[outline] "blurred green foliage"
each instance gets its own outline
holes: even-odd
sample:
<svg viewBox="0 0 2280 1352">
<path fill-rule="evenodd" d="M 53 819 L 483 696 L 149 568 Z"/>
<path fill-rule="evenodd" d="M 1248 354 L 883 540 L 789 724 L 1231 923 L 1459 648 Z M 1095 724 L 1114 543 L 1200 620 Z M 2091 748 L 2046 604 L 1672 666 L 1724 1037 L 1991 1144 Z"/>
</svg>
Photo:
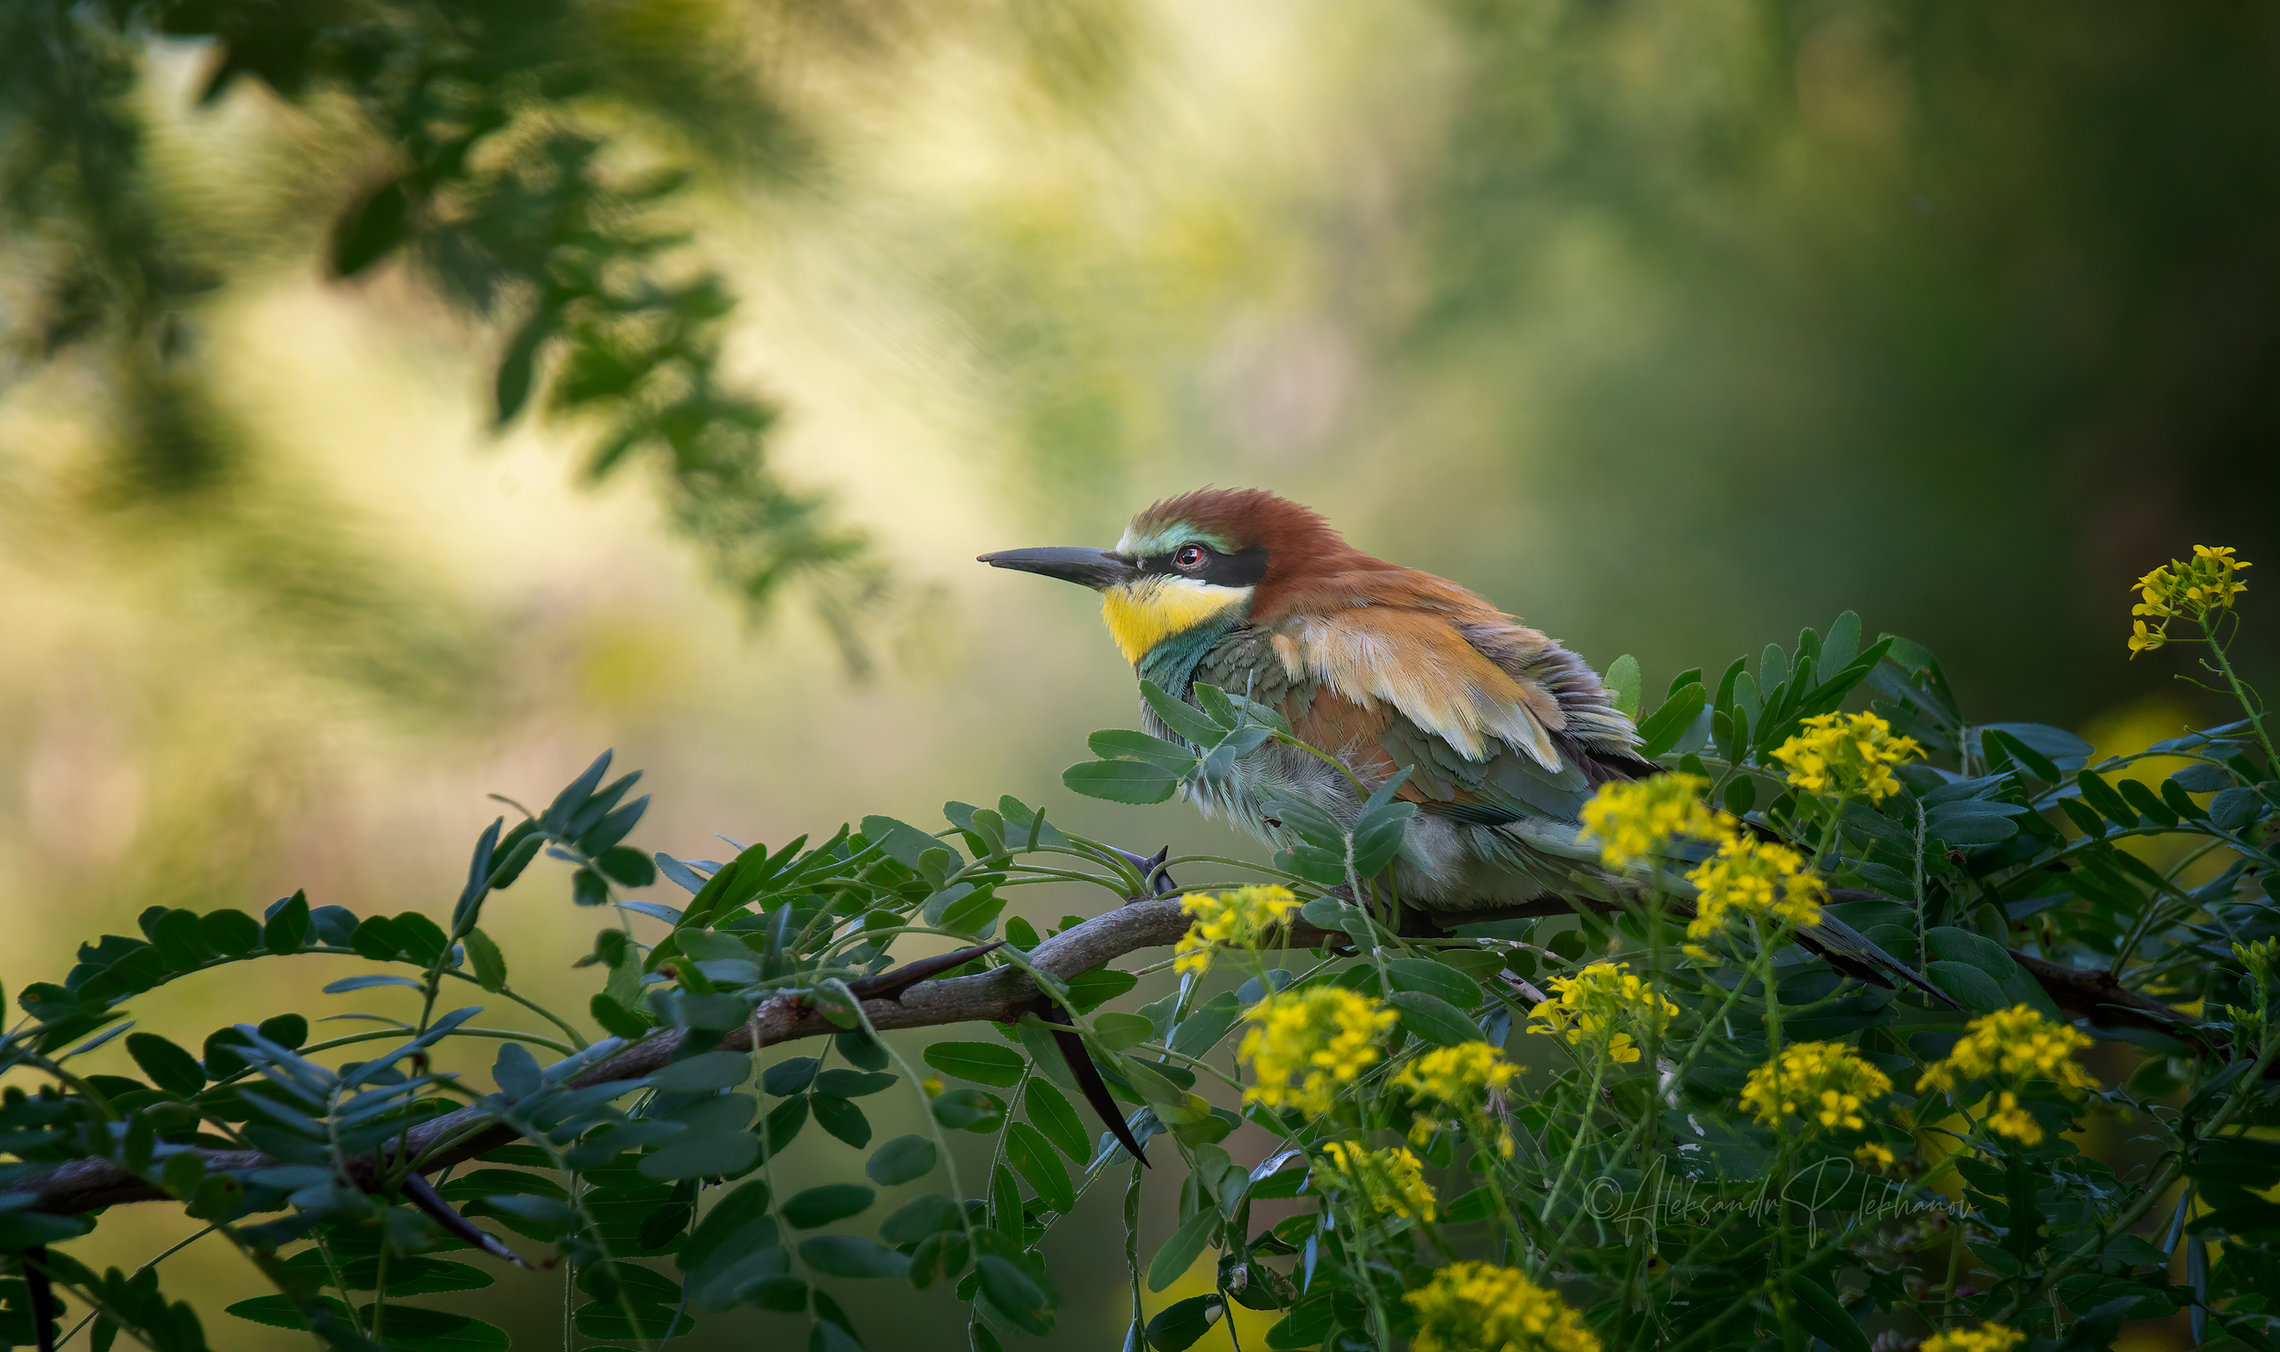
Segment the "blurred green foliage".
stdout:
<svg viewBox="0 0 2280 1352">
<path fill-rule="evenodd" d="M 2107 615 L 2140 556 L 2182 550 L 2191 532 L 2270 544 L 2280 483 L 2280 253 L 2280 25 L 2252 3 L 2152 8 L 2117 3 L 1978 6 L 1729 0 L 1703 5 L 1574 1 L 1544 5 L 1448 4 L 1459 37 L 1458 91 L 1420 207 L 1427 294 L 1400 352 L 1443 389 L 1457 366 L 1487 436 L 1549 440 L 1530 483 L 1553 515 L 1587 514 L 1605 547 L 1586 586 L 1596 607 L 1645 605 L 1684 634 L 1682 608 L 1655 605 L 1680 548 L 1728 624 L 1798 597 L 1820 612 L 1848 603 L 1939 646 L 1968 683 L 2000 701 L 2036 696 L 2039 715 L 2078 719 L 2117 695 Z M 1493 382 L 1493 370 L 1546 359 L 1544 332 L 1583 315 L 1577 287 L 1616 287 L 1625 339 L 1610 347 L 1590 334 L 1537 415 L 1541 381 Z"/>
</svg>

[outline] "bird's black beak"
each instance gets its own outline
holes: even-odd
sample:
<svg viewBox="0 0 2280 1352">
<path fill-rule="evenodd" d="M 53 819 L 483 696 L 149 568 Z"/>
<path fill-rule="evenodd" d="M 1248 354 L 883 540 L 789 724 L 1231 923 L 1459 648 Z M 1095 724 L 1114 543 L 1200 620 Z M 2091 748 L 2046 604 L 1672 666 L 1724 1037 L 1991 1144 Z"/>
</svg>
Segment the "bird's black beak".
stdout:
<svg viewBox="0 0 2280 1352">
<path fill-rule="evenodd" d="M 1111 551 L 1085 547 L 1040 547 L 1001 551 L 978 556 L 979 561 L 995 567 L 1024 571 L 1075 583 L 1103 591 L 1131 578 L 1137 571 L 1132 561 Z"/>
</svg>

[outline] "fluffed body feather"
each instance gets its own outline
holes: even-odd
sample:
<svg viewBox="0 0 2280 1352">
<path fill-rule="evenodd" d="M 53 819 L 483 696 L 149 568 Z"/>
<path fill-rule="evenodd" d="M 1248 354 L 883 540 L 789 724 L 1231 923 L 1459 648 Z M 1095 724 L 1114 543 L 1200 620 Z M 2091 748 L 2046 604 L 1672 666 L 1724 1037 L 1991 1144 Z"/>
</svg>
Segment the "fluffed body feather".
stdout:
<svg viewBox="0 0 2280 1352">
<path fill-rule="evenodd" d="M 1244 595 L 1223 594 L 1201 624 L 1160 640 L 1134 662 L 1141 675 L 1185 700 L 1202 681 L 1275 707 L 1302 740 L 1339 758 L 1368 789 L 1408 770 L 1398 796 L 1419 805 L 1395 867 L 1402 896 L 1444 911 L 1510 905 L 1556 890 L 1592 853 L 1577 843 L 1575 824 L 1583 803 L 1600 782 L 1653 770 L 1636 756 L 1637 732 L 1581 657 L 1453 582 L 1362 555 L 1312 512 L 1264 493 L 1196 493 L 1148 509 L 1125 536 L 1124 553 L 1198 536 L 1223 552 L 1264 551 L 1264 573 Z M 1302 750 L 1270 743 L 1238 762 L 1228 776 L 1189 791 L 1198 806 L 1281 848 L 1293 843 L 1270 805 L 1296 797 L 1349 824 L 1363 802 L 1351 779 Z M 1142 706 L 1150 732 L 1176 736 Z"/>
</svg>

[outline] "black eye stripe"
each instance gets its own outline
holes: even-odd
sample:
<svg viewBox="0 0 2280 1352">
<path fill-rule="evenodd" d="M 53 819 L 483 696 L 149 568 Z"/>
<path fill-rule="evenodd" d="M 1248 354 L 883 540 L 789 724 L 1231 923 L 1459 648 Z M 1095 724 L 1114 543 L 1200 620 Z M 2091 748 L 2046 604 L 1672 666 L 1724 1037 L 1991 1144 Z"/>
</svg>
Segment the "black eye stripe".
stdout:
<svg viewBox="0 0 2280 1352">
<path fill-rule="evenodd" d="M 1205 560 L 1201 567 L 1181 568 L 1175 562 L 1180 550 L 1186 547 L 1184 543 L 1164 553 L 1139 560 L 1138 567 L 1144 573 L 1196 578 L 1214 585 L 1237 587 L 1254 586 L 1263 578 L 1267 563 L 1267 550 L 1255 548 L 1225 554 L 1203 545 Z"/>
</svg>

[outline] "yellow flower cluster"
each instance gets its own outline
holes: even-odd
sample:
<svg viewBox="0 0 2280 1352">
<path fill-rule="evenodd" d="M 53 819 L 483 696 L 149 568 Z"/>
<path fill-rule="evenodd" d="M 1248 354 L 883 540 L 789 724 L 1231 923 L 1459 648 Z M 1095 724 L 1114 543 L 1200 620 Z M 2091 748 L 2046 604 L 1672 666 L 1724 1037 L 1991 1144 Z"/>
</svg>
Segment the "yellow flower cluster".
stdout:
<svg viewBox="0 0 2280 1352">
<path fill-rule="evenodd" d="M 1886 719 L 1871 713 L 1829 714 L 1806 718 L 1801 732 L 1791 737 L 1771 754 L 1788 769 L 1787 784 L 1809 793 L 1838 798 L 1862 798 L 1878 802 L 1903 788 L 1892 768 L 1924 756 L 1924 748 L 1913 738 L 1894 735 Z"/>
<path fill-rule="evenodd" d="M 1928 1068 L 1919 1083 L 1927 1090 L 1954 1092 L 1967 1081 L 1995 1080 L 1995 1109 L 1986 1122 L 1996 1132 L 2031 1146 L 2043 1140 L 2042 1125 L 2020 1104 L 2019 1091 L 2033 1079 L 2049 1079 L 2068 1092 L 2095 1087 L 2096 1081 L 2073 1057 L 2073 1053 L 2092 1044 L 2090 1038 L 2068 1024 L 2054 1022 L 2026 1003 L 1974 1019 L 1947 1058 Z"/>
<path fill-rule="evenodd" d="M 1598 841 L 1603 862 L 1612 869 L 1650 858 L 1678 838 L 1720 842 L 1717 851 L 1685 876 L 1699 891 L 1696 917 L 1689 923 L 1687 952 L 1706 961 L 1712 956 L 1703 943 L 1722 932 L 1729 920 L 1756 914 L 1798 929 L 1818 925 L 1826 889 L 1798 851 L 1742 833 L 1735 819 L 1701 801 L 1710 783 L 1697 775 L 1663 774 L 1648 779 L 1603 785 L 1581 811 L 1586 831 Z M 1883 720 L 1861 714 L 1874 728 L 1854 727 L 1845 734 L 1854 745 L 1851 751 L 1822 750 L 1814 753 L 1821 783 L 1843 788 L 1873 769 L 1892 782 L 1888 791 L 1878 779 L 1873 797 L 1899 788 L 1889 766 L 1922 751 L 1910 738 L 1891 738 Z M 1802 741 L 1795 737 L 1776 754 L 1786 758 Z M 1820 729 L 1826 720 L 1814 719 L 1807 726 Z M 1636 1060 L 1636 1049 L 1617 1061 Z"/>
<path fill-rule="evenodd" d="M 1326 1162 L 1339 1187 L 1347 1190 L 1376 1213 L 1390 1214 L 1400 1219 L 1434 1220 L 1437 1213 L 1437 1196 L 1424 1178 L 1420 1161 L 1408 1148 L 1397 1146 L 1376 1151 L 1345 1141 L 1332 1141 L 1324 1147 Z"/>
<path fill-rule="evenodd" d="M 1215 948 L 1257 948 L 1268 931 L 1285 920 L 1301 903 L 1287 887 L 1255 884 L 1218 893 L 1189 893 L 1181 898 L 1181 907 L 1192 919 L 1189 929 L 1177 943 L 1174 968 L 1181 973 L 1201 973 L 1209 969 Z"/>
<path fill-rule="evenodd" d="M 1818 875 L 1806 868 L 1806 857 L 1790 847 L 1738 834 L 1725 841 L 1716 854 L 1686 875 L 1698 890 L 1697 915 L 1689 923 L 1687 952 L 1700 959 L 1710 956 L 1703 944 L 1723 931 L 1730 921 L 1756 916 L 1799 930 L 1819 925 L 1827 888 Z"/>
<path fill-rule="evenodd" d="M 1416 1311 L 1419 1325 L 1411 1343 L 1415 1352 L 1600 1352 L 1601 1342 L 1581 1324 L 1579 1317 L 1552 1292 L 1534 1284 L 1518 1269 L 1473 1262 L 1456 1262 L 1436 1272 L 1429 1284 L 1403 1297 Z"/>
<path fill-rule="evenodd" d="M 1865 1167 L 1881 1171 L 1888 1169 L 1896 1162 L 1896 1155 L 1890 1148 L 1880 1143 L 1871 1142 L 1856 1147 L 1853 1152 L 1854 1160 Z"/>
<path fill-rule="evenodd" d="M 2142 599 L 2132 610 L 2134 630 L 2127 644 L 2131 655 L 2159 648 L 2168 641 L 2167 626 L 2171 619 L 2181 617 L 2204 623 L 2216 614 L 2229 609 L 2246 588 L 2237 575 L 2254 565 L 2236 559 L 2234 547 L 2195 546 L 2192 560 L 2173 560 L 2141 577 L 2135 585 Z"/>
<path fill-rule="evenodd" d="M 1701 796 L 1710 786 L 1708 780 L 1694 775 L 1662 774 L 1641 780 L 1612 782 L 1601 786 L 1581 810 L 1581 823 L 1599 845 L 1604 864 L 1617 869 L 1653 856 L 1663 845 L 1680 838 L 1715 839 L 1732 830 L 1732 820 L 1704 803 Z"/>
<path fill-rule="evenodd" d="M 1469 1121 L 1485 1134 L 1496 1134 L 1502 1151 L 1508 1155 L 1512 1148 L 1510 1140 L 1489 1118 L 1490 1095 L 1501 1092 L 1519 1072 L 1493 1044 L 1478 1040 L 1430 1050 L 1400 1067 L 1392 1083 L 1409 1093 L 1417 1105 L 1432 1105 L 1443 1111 L 1417 1111 L 1408 1134 L 1413 1143 L 1423 1145 L 1447 1121 Z"/>
<path fill-rule="evenodd" d="M 1397 1015 L 1374 1000 L 1339 986 L 1318 985 L 1271 995 L 1243 1013 L 1250 1026 L 1239 1047 L 1239 1056 L 1250 1065 L 1252 1082 L 1244 1091 L 1244 1101 L 1274 1108 L 1291 1107 L 1317 1117 L 1331 1111 L 1337 1092 L 1383 1056 L 1376 1040 L 1395 1023 Z"/>
<path fill-rule="evenodd" d="M 1809 1133 L 1839 1129 L 1858 1130 L 1866 1124 L 1861 1109 L 1890 1092 L 1892 1081 L 1845 1044 L 1830 1042 L 1803 1042 L 1785 1047 L 1775 1060 L 1752 1071 L 1741 1094 L 1741 1104 L 1769 1126 L 1791 1118 L 1798 1119 Z"/>
<path fill-rule="evenodd" d="M 1679 1010 L 1643 979 L 1628 972 L 1625 964 L 1602 962 L 1591 964 L 1572 977 L 1557 978 L 1549 983 L 1553 997 L 1537 1004 L 1530 1014 L 1528 1032 L 1564 1036 L 1571 1045 L 1590 1047 L 1617 1064 L 1630 1064 L 1642 1056 L 1633 1038 L 1659 1034 Z"/>
<path fill-rule="evenodd" d="M 1938 1334 L 1921 1343 L 1920 1352 L 2013 1352 L 2027 1343 L 2026 1334 L 1998 1324 L 1988 1323 L 1975 1330 L 1950 1330 Z"/>
</svg>

